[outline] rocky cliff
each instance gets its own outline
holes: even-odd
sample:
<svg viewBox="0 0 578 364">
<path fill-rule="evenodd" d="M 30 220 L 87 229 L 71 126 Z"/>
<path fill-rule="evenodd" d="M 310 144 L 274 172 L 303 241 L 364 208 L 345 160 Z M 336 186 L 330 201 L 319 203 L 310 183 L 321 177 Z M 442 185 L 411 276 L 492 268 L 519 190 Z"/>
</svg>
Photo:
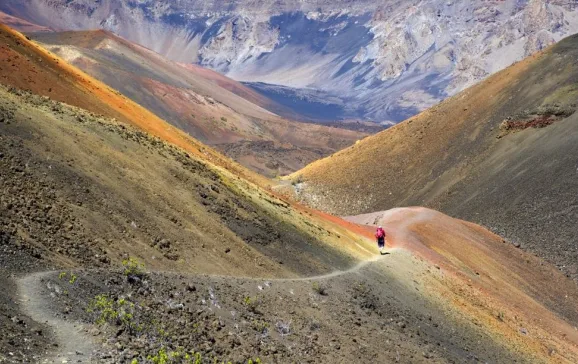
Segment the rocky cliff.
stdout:
<svg viewBox="0 0 578 364">
<path fill-rule="evenodd" d="M 397 122 L 422 110 L 540 49 L 578 31 L 578 12 L 574 3 L 568 0 L 444 1 L 440 0 L 382 1 L 266 1 L 132 0 L 5 0 L 0 5 L 0 10 L 55 29 L 104 28 L 148 47 L 174 60 L 202 64 L 238 80 L 284 86 L 278 89 L 260 83 L 254 86 L 281 102 L 302 109 L 310 108 L 310 117 L 324 119 L 369 119 L 382 122 Z"/>
</svg>

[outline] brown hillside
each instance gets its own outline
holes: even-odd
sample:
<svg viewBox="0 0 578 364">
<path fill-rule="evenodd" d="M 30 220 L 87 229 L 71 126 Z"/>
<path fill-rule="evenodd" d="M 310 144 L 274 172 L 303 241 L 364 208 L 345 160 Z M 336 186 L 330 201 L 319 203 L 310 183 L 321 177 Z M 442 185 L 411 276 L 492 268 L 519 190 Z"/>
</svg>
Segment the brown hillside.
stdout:
<svg viewBox="0 0 578 364">
<path fill-rule="evenodd" d="M 5 13 L 0 10 L 0 23 L 8 26 L 18 31 L 23 32 L 48 32 L 52 31 L 51 29 L 41 26 L 32 23 L 22 19 Z"/>
<path fill-rule="evenodd" d="M 332 127 L 288 121 L 270 112 L 265 108 L 275 108 L 274 102 L 262 96 L 241 84 L 216 73 L 197 66 L 187 66 L 172 62 L 149 50 L 120 38 L 109 32 L 100 30 L 96 31 L 69 32 L 42 34 L 30 34 L 31 38 L 92 76 L 108 85 L 200 141 L 213 146 L 234 159 L 260 173 L 270 176 L 290 173 L 321 157 L 326 156 L 350 145 L 367 134 Z"/>
<path fill-rule="evenodd" d="M 108 86 L 82 72 L 59 57 L 27 39 L 25 36 L 5 26 L 0 24 L 0 83 L 26 90 L 102 115 L 133 125 L 151 134 L 216 164 L 234 171 L 240 175 L 263 184 L 268 183 L 265 179 L 249 171 L 194 139 Z"/>
<path fill-rule="evenodd" d="M 332 156 L 314 163 L 290 177 L 293 181 L 304 180 L 297 188 L 300 198 L 311 205 L 337 214 L 348 215 L 383 210 L 398 206 L 422 205 L 432 207 L 457 217 L 483 224 L 510 240 L 548 259 L 574 278 L 578 278 L 578 230 L 575 223 L 578 219 L 578 180 L 576 176 L 576 157 L 578 153 L 578 115 L 573 115 L 578 101 L 578 68 L 574 60 L 578 55 L 578 37 L 572 36 L 545 51 L 516 64 L 415 117 Z"/>
<path fill-rule="evenodd" d="M 0 327 L 0 362 L 179 363 L 192 356 L 196 362 L 269 363 L 306 362 L 320 363 L 361 362 L 463 363 L 468 362 L 573 363 L 578 360 L 576 285 L 547 263 L 517 249 L 480 227 L 425 209 L 394 210 L 377 216 L 351 218 L 358 223 L 383 223 L 388 233 L 388 254 L 379 255 L 372 241 L 373 227 L 364 226 L 282 200 L 243 177 L 260 178 L 174 128 L 137 105 L 12 32 L 5 31 L 0 74 L 8 85 L 0 85 Z M 89 111 L 14 87 L 17 81 L 39 91 L 88 107 Z"/>
</svg>

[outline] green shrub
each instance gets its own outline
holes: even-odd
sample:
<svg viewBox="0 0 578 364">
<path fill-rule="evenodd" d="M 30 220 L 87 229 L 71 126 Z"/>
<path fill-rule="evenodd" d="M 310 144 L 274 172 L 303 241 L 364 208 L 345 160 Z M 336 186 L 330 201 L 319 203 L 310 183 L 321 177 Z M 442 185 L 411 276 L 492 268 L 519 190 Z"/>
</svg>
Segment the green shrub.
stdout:
<svg viewBox="0 0 578 364">
<path fill-rule="evenodd" d="M 259 313 L 258 309 L 259 303 L 259 299 L 256 297 L 252 298 L 247 296 L 243 300 L 244 307 L 245 305 L 249 311 L 256 314 Z"/>
<path fill-rule="evenodd" d="M 123 274 L 128 277 L 132 276 L 133 277 L 143 278 L 146 275 L 144 262 L 143 263 L 132 257 L 130 257 L 122 261 L 122 264 L 124 268 Z"/>
<path fill-rule="evenodd" d="M 328 294 L 326 287 L 321 284 L 317 282 L 313 282 L 312 285 L 312 289 L 317 293 L 320 295 L 325 296 L 329 295 Z"/>
<path fill-rule="evenodd" d="M 123 298 L 121 298 L 116 300 L 104 294 L 100 294 L 90 301 L 86 311 L 95 315 L 95 323 L 101 325 L 106 323 L 119 325 L 128 330 L 130 334 L 142 331 L 142 326 L 137 324 L 134 316 L 135 304 Z"/>
<path fill-rule="evenodd" d="M 192 352 L 186 352 L 182 350 L 178 350 L 167 352 L 166 348 L 161 348 L 155 355 L 151 355 L 147 356 L 147 360 L 155 364 L 183 363 L 190 364 L 202 364 L 202 355 L 198 352 L 190 351 Z"/>
<path fill-rule="evenodd" d="M 74 284 L 76 282 L 77 278 L 77 276 L 73 273 L 71 273 L 71 278 L 69 280 L 69 284 Z"/>
</svg>

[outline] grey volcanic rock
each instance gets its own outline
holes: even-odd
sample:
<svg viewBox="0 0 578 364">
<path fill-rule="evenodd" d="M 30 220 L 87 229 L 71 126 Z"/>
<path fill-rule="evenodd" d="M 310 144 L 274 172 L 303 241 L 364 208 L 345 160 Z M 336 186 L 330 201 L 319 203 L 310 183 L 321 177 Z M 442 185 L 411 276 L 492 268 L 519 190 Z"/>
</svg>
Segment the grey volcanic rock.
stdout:
<svg viewBox="0 0 578 364">
<path fill-rule="evenodd" d="M 471 85 L 489 75 L 571 34 L 578 32 L 578 12 L 575 5 L 566 0 L 491 1 L 473 0 L 466 1 L 428 0 L 392 1 L 263 1 L 137 0 L 131 1 L 109 0 L 5 0 L 0 5 L 0 10 L 55 29 L 75 29 L 104 28 L 148 47 L 176 61 L 198 63 L 223 73 L 237 80 L 260 83 L 257 88 L 285 104 L 300 109 L 317 92 L 328 95 L 325 105 L 332 108 L 327 118 L 347 119 L 364 118 L 386 123 L 400 121 Z M 283 86 L 278 91 L 262 87 L 263 83 Z M 322 119 L 328 112 L 323 107 L 317 116 Z M 320 102 L 314 97 L 311 109 Z M 309 90 L 289 92 L 290 88 Z"/>
</svg>

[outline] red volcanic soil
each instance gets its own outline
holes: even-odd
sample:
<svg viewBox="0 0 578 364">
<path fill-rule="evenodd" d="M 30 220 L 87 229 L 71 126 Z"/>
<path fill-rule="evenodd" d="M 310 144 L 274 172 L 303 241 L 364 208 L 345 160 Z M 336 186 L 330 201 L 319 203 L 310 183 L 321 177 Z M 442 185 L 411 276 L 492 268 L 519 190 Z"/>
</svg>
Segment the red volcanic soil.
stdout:
<svg viewBox="0 0 578 364">
<path fill-rule="evenodd" d="M 0 23 L 22 32 L 51 32 L 52 30 L 48 28 L 34 24 L 20 18 L 15 17 L 0 11 Z"/>
<path fill-rule="evenodd" d="M 267 180 L 243 168 L 236 163 L 197 141 L 158 117 L 146 109 L 99 81 L 84 73 L 75 67 L 67 63 L 59 57 L 32 42 L 21 34 L 4 25 L 0 25 L 0 83 L 22 89 L 30 90 L 34 93 L 81 108 L 97 114 L 116 119 L 138 127 L 152 135 L 180 147 L 189 152 L 211 162 L 229 169 L 248 179 L 266 186 Z"/>
<path fill-rule="evenodd" d="M 578 356 L 578 286 L 552 266 L 538 258 L 515 247 L 498 236 L 475 224 L 451 218 L 441 213 L 424 208 L 401 208 L 388 211 L 351 217 L 349 221 L 366 225 L 367 229 L 374 230 L 376 225 L 383 225 L 388 235 L 386 246 L 410 251 L 447 275 L 443 285 L 454 290 L 448 296 L 454 305 L 502 336 L 504 340 L 516 341 L 521 336 L 531 335 L 537 338 L 545 336 L 526 347 L 528 351 L 550 355 L 554 351 L 561 355 L 551 360 L 562 362 L 574 362 Z"/>
<path fill-rule="evenodd" d="M 31 35 L 31 38 L 97 79 L 110 86 L 178 128 L 204 143 L 214 146 L 222 152 L 256 171 L 269 176 L 290 173 L 319 158 L 346 147 L 367 135 L 349 130 L 296 122 L 281 118 L 265 108 L 276 108 L 273 102 L 240 83 L 212 71 L 193 65 L 184 65 L 170 61 L 148 49 L 129 42 L 106 31 L 83 31 Z"/>
</svg>

